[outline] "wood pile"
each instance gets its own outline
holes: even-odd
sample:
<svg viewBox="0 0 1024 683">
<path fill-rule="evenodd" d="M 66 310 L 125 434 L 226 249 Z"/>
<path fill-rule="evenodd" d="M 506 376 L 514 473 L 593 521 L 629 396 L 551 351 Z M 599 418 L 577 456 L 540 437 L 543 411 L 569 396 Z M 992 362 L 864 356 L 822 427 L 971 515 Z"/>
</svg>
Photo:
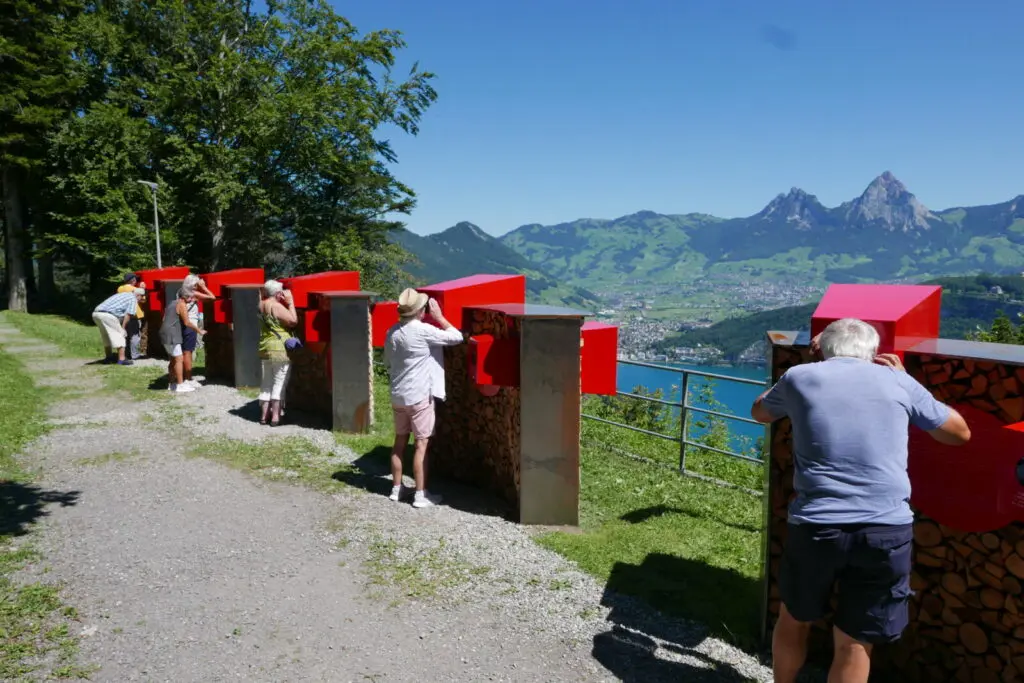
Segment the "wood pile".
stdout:
<svg viewBox="0 0 1024 683">
<path fill-rule="evenodd" d="M 487 397 L 480 393 L 470 378 L 466 360 L 467 345 L 445 348 L 446 401 L 437 405 L 437 430 L 430 444 L 430 460 L 432 471 L 488 490 L 518 508 L 520 444 L 520 393 L 518 387 L 501 387 L 495 396 Z M 463 332 L 468 336 L 491 333 L 498 340 L 518 335 L 517 321 L 495 312 L 473 309 L 465 312 L 463 318 Z"/>
<path fill-rule="evenodd" d="M 210 319 L 205 322 L 207 333 L 203 338 L 204 350 L 205 375 L 208 379 L 212 379 L 233 385 L 235 378 L 233 333 L 231 323 L 219 323 Z"/>
<path fill-rule="evenodd" d="M 1024 525 L 1017 523 L 986 533 L 970 533 L 952 529 L 915 511 L 915 537 L 909 626 L 898 643 L 876 648 L 872 680 L 921 682 L 1000 683 L 1024 680 Z M 995 415 L 1007 423 L 1019 421 L 1024 408 L 1021 386 L 1024 381 L 1024 368 L 1004 363 L 908 354 L 905 362 L 908 370 L 941 401 L 967 403 Z M 772 628 L 779 611 L 778 566 L 786 535 L 787 506 L 793 495 L 791 426 L 787 419 L 773 425 L 769 476 L 768 567 L 768 628 Z M 806 347 L 774 346 L 772 376 L 775 381 L 788 368 L 811 360 Z M 830 654 L 829 615 L 813 629 L 811 658 L 827 665 Z"/>
</svg>

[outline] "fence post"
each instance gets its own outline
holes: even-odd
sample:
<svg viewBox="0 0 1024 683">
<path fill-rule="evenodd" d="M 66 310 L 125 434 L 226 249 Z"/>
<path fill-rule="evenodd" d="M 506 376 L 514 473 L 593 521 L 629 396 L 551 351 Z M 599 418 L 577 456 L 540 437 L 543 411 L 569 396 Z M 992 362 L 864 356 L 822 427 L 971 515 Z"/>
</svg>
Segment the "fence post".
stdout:
<svg viewBox="0 0 1024 683">
<path fill-rule="evenodd" d="M 684 370 L 682 376 L 680 406 L 680 437 L 679 442 L 680 446 L 679 463 L 679 468 L 680 472 L 686 472 L 686 451 L 687 429 L 688 413 L 687 409 L 688 405 L 688 387 L 689 373 Z"/>
</svg>

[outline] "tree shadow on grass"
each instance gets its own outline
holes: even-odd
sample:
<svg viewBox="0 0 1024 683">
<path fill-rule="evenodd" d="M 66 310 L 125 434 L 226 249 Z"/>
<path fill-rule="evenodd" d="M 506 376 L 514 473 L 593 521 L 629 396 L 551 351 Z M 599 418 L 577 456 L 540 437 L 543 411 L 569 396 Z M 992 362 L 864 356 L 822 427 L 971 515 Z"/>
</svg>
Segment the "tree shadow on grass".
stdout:
<svg viewBox="0 0 1024 683">
<path fill-rule="evenodd" d="M 34 523 L 48 514 L 47 505 L 58 504 L 63 507 L 75 505 L 80 495 L 80 491 L 48 491 L 34 485 L 10 481 L 0 481 L 0 536 L 13 535 L 17 536 L 26 534 Z"/>
<path fill-rule="evenodd" d="M 378 446 L 356 459 L 348 468 L 333 473 L 333 479 L 375 494 L 386 496 L 390 494 L 392 486 L 390 467 L 390 459 L 391 449 L 386 446 Z M 508 505 L 479 489 L 446 479 L 430 475 L 428 489 L 443 496 L 442 505 L 473 514 L 491 516 L 508 517 L 511 512 Z M 413 471 L 412 464 L 413 448 L 411 444 L 407 449 L 403 461 L 403 473 L 411 477 Z"/>
<path fill-rule="evenodd" d="M 674 514 L 684 515 L 697 519 L 709 519 L 707 512 L 661 504 L 631 511 L 622 515 L 620 519 L 632 524 L 640 524 L 657 517 Z M 742 531 L 759 532 L 760 528 L 749 525 L 740 524 L 724 519 L 713 517 L 719 523 Z"/>
<path fill-rule="evenodd" d="M 593 657 L 621 680 L 632 683 L 670 681 L 741 681 L 748 680 L 732 664 L 715 659 L 695 649 L 709 636 L 717 636 L 749 652 L 757 651 L 759 610 L 761 593 L 759 583 L 734 571 L 714 567 L 699 561 L 653 552 L 639 565 L 618 562 L 612 569 L 601 603 L 612 609 L 607 618 L 612 624 L 610 629 L 594 638 Z"/>
</svg>

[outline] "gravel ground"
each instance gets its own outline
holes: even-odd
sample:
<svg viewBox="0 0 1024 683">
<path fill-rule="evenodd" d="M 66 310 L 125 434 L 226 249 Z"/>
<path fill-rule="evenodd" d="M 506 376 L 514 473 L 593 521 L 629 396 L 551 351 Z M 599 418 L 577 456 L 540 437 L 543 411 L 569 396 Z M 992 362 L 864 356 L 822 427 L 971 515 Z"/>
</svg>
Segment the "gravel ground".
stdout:
<svg viewBox="0 0 1024 683">
<path fill-rule="evenodd" d="M 246 474 L 188 453 L 213 438 L 253 443 L 290 436 L 309 439 L 307 462 L 322 468 L 357 461 L 357 454 L 337 444 L 329 431 L 287 424 L 273 430 L 256 424 L 253 402 L 229 387 L 213 386 L 165 400 L 136 402 L 109 394 L 95 372 L 80 361 L 69 361 L 7 326 L 0 326 L 0 347 L 21 356 L 43 383 L 69 389 L 51 409 L 51 419 L 60 426 L 24 453 L 25 465 L 39 471 L 43 488 L 78 495 L 74 505 L 48 507 L 40 542 L 51 570 L 37 578 L 63 584 L 66 600 L 82 614 L 82 664 L 98 663 L 97 681 L 644 681 L 771 681 L 771 672 L 750 655 L 708 635 L 698 624 L 664 618 L 640 604 L 608 591 L 569 562 L 532 542 L 531 531 L 496 516 L 494 503 L 456 484 L 436 486 L 451 504 L 423 511 L 387 500 L 388 482 L 373 471 L 333 494 Z M 265 473 L 283 479 L 301 474 L 280 469 Z"/>
</svg>

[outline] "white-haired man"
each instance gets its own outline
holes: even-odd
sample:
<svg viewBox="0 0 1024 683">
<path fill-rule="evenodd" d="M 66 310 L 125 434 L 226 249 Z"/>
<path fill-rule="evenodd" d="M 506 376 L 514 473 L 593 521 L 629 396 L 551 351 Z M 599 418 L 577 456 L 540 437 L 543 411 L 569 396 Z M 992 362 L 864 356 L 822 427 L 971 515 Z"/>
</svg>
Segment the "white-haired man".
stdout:
<svg viewBox="0 0 1024 683">
<path fill-rule="evenodd" d="M 429 439 L 433 435 L 435 423 L 434 399 L 444 400 L 445 392 L 442 347 L 460 344 L 464 341 L 462 333 L 444 318 L 437 302 L 410 288 L 401 293 L 398 304 L 399 322 L 388 331 L 384 348 L 385 362 L 390 372 L 391 394 L 395 427 L 395 438 L 391 456 L 393 487 L 390 498 L 399 501 L 403 493 L 402 477 L 403 457 L 411 432 L 415 440 L 413 465 L 415 484 L 414 507 L 420 508 L 429 507 L 442 501 L 440 496 L 428 494 L 426 487 L 426 455 Z M 428 307 L 436 326 L 423 322 Z"/>
<path fill-rule="evenodd" d="M 126 358 L 125 350 L 127 339 L 126 327 L 132 318 L 136 314 L 141 297 L 145 295 L 145 289 L 136 288 L 129 292 L 119 292 L 101 302 L 94 310 L 92 318 L 99 329 L 104 348 L 108 355 L 105 362 L 115 362 L 121 365 L 132 365 L 133 361 Z M 116 352 L 116 361 L 112 359 Z"/>
<path fill-rule="evenodd" d="M 835 581 L 839 579 L 839 598 L 833 631 L 835 651 L 829 683 L 867 683 L 872 645 L 898 640 L 907 624 L 913 530 L 907 462 L 908 424 L 921 428 L 942 444 L 959 445 L 970 440 L 970 430 L 960 413 L 934 399 L 922 385 L 904 371 L 898 355 L 878 354 L 879 334 L 870 324 L 850 318 L 832 322 L 812 343 L 825 361 L 793 367 L 753 403 L 751 417 L 765 424 L 787 416 L 792 421 L 795 500 L 790 504 L 788 534 L 779 573 L 781 608 L 773 639 L 773 666 L 776 683 L 793 683 L 806 658 L 807 638 L 812 623 L 826 615 Z"/>
</svg>

